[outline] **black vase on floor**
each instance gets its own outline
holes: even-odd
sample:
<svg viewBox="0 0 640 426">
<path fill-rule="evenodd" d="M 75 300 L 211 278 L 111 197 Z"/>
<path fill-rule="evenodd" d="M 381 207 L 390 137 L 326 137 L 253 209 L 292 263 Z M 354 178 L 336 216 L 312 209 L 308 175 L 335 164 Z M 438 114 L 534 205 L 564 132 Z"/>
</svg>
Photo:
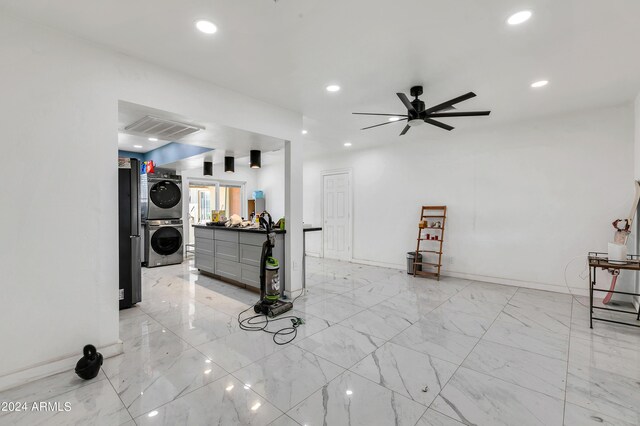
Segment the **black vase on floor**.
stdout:
<svg viewBox="0 0 640 426">
<path fill-rule="evenodd" d="M 103 358 L 102 354 L 98 353 L 94 345 L 86 345 L 83 349 L 84 356 L 77 362 L 75 369 L 76 374 L 83 379 L 88 380 L 95 378 L 98 374 L 103 363 Z"/>
</svg>

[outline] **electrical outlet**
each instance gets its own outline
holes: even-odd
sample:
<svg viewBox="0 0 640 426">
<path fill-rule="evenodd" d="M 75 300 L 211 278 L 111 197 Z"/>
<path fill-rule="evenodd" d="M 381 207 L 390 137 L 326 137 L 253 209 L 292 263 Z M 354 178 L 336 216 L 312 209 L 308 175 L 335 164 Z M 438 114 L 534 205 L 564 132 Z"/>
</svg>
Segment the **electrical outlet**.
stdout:
<svg viewBox="0 0 640 426">
<path fill-rule="evenodd" d="M 293 260 L 293 269 L 294 271 L 298 271 L 299 269 L 299 262 L 297 260 Z"/>
<path fill-rule="evenodd" d="M 125 296 L 124 295 L 124 289 L 119 289 L 119 300 L 124 300 Z"/>
</svg>

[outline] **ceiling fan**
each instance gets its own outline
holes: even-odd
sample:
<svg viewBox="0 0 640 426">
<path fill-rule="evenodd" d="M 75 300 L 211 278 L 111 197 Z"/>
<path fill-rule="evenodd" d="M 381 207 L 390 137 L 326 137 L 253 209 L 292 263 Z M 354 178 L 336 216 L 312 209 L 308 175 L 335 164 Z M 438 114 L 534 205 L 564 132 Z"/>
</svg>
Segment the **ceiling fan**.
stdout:
<svg viewBox="0 0 640 426">
<path fill-rule="evenodd" d="M 449 131 L 455 128 L 433 118 L 478 116 L 485 116 L 490 114 L 490 111 L 475 111 L 463 112 L 451 111 L 455 109 L 454 105 L 463 101 L 467 100 L 476 96 L 473 91 L 429 108 L 425 108 L 425 103 L 418 98 L 423 94 L 423 86 L 415 86 L 410 89 L 410 95 L 416 98 L 411 102 L 404 93 L 396 93 L 407 109 L 407 114 L 356 113 L 352 114 L 359 115 L 386 116 L 399 118 L 398 119 L 360 129 L 364 130 L 389 124 L 402 121 L 409 121 L 400 134 L 401 136 L 407 133 L 410 128 L 427 123 Z"/>
</svg>

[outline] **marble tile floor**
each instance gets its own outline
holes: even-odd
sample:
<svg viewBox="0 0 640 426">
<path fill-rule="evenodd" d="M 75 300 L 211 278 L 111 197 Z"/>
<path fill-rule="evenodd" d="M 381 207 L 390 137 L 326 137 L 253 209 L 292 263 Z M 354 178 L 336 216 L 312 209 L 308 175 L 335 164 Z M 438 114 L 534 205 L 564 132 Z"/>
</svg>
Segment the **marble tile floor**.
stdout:
<svg viewBox="0 0 640 426">
<path fill-rule="evenodd" d="M 640 330 L 599 322 L 590 330 L 585 298 L 509 286 L 444 277 L 440 282 L 408 276 L 405 271 L 310 258 L 307 269 L 308 294 L 297 299 L 292 314 L 306 320 L 293 343 L 276 346 L 270 334 L 240 330 L 236 315 L 256 301 L 258 295 L 199 274 L 190 260 L 180 265 L 143 270 L 143 303 L 120 313 L 120 332 L 125 354 L 106 360 L 98 377 L 86 383 L 71 372 L 65 372 L 0 393 L 0 401 L 42 401 L 72 404 L 70 412 L 0 412 L 0 425 L 64 425 L 68 424 L 129 425 L 394 425 L 443 426 L 467 424 L 480 425 L 639 425 L 640 415 Z M 268 327 L 272 330 L 284 327 L 275 322 Z"/>
</svg>

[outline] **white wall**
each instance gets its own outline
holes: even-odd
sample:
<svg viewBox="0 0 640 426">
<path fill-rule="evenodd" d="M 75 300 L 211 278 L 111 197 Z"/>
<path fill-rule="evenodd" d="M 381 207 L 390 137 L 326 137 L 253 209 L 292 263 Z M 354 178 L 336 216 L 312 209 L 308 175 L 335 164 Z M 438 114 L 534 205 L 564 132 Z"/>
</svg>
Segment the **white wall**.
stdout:
<svg viewBox="0 0 640 426">
<path fill-rule="evenodd" d="M 0 299 L 0 335 L 3 339 L 0 354 L 0 388 L 15 379 L 18 372 L 59 360 L 65 361 L 55 368 L 71 368 L 83 345 L 90 342 L 104 348 L 118 344 L 117 266 L 117 111 L 119 99 L 194 117 L 210 118 L 217 123 L 297 142 L 302 122 L 301 115 L 126 56 L 109 52 L 101 47 L 3 14 L 0 18 L 0 57 L 7 58 L 0 69 L 2 96 L 0 100 L 0 127 L 2 131 L 3 166 L 0 170 L 1 181 L 11 183 L 0 186 L 0 221 L 5 224 L 0 254 L 3 293 Z M 83 206 L 84 215 L 77 215 L 78 204 Z M 20 377 L 33 378 L 28 372 Z"/>
<path fill-rule="evenodd" d="M 634 116 L 635 130 L 634 139 L 635 143 L 634 156 L 634 175 L 636 180 L 640 180 L 640 93 L 638 93 L 634 103 Z"/>
<path fill-rule="evenodd" d="M 386 146 L 306 161 L 304 165 L 304 223 L 320 224 L 321 220 L 321 171 L 351 167 L 353 172 L 354 198 L 354 230 L 353 255 L 355 259 L 405 268 L 405 252 L 414 250 L 420 206 L 445 204 L 449 208 L 444 248 L 444 273 L 490 281 L 505 282 L 563 291 L 565 266 L 576 256 L 584 255 L 591 250 L 605 250 L 612 237 L 611 220 L 627 215 L 633 194 L 633 115 L 630 107 L 618 107 L 585 112 L 465 133 L 445 132 L 432 138 L 408 142 L 398 137 Z M 320 252 L 320 235 L 308 241 L 308 252 Z M 568 281 L 586 287 L 576 276 L 579 271 L 572 270 Z"/>
<path fill-rule="evenodd" d="M 640 93 L 638 93 L 634 103 L 634 122 L 635 126 L 634 143 L 634 176 L 636 180 L 640 180 Z M 635 236 L 633 249 L 630 250 L 631 253 L 640 254 L 640 239 L 638 235 L 640 232 L 640 221 L 636 220 L 635 229 Z M 635 292 L 640 292 L 640 274 L 634 274 Z M 640 297 L 635 297 L 636 308 L 640 303 Z"/>
<path fill-rule="evenodd" d="M 245 183 L 245 191 L 247 198 L 250 198 L 253 191 L 260 188 L 259 180 L 260 181 L 261 170 L 252 169 L 247 166 L 241 166 L 236 164 L 234 173 L 225 173 L 223 164 L 215 164 L 213 170 L 213 176 L 204 176 L 202 172 L 202 167 L 194 169 L 182 170 L 178 171 L 185 181 L 189 179 L 200 181 L 207 181 L 207 180 L 240 184 Z M 246 202 L 243 200 L 243 208 L 246 208 Z"/>
<path fill-rule="evenodd" d="M 209 179 L 230 182 L 245 182 L 245 194 L 247 199 L 251 199 L 253 191 L 259 190 L 263 190 L 265 194 L 266 204 L 266 210 L 270 212 L 274 221 L 285 216 L 285 166 L 284 149 L 274 152 L 262 153 L 262 167 L 259 169 L 252 169 L 248 166 L 236 164 L 235 169 L 235 173 L 231 174 L 225 173 L 223 164 L 214 164 L 214 172 L 212 177 L 202 175 L 202 168 L 183 170 L 180 172 L 183 177 L 192 178 L 203 180 Z M 244 205 L 243 208 L 247 206 L 243 200 Z"/>
<path fill-rule="evenodd" d="M 261 169 L 259 169 L 258 182 L 259 189 L 263 190 L 265 194 L 266 210 L 272 215 L 274 222 L 280 218 L 285 216 L 285 166 L 284 149 L 275 152 L 263 153 L 263 164 Z"/>
<path fill-rule="evenodd" d="M 291 141 L 285 141 L 284 159 L 285 167 L 285 195 L 286 227 L 287 231 L 285 237 L 286 245 L 285 249 L 287 286 L 286 294 L 290 297 L 300 295 L 299 290 L 302 290 L 303 233 L 303 159 L 304 147 L 302 143 L 295 143 Z"/>
</svg>

